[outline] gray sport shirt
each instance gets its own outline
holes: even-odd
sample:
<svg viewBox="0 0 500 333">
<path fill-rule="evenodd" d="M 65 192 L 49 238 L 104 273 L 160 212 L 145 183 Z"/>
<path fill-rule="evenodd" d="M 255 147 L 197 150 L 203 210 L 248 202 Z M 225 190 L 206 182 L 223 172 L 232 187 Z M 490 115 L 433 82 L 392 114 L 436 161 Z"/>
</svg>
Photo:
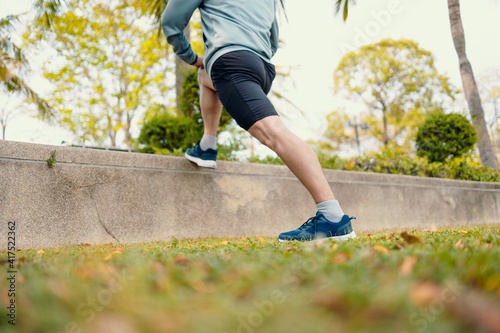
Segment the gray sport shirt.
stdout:
<svg viewBox="0 0 500 333">
<path fill-rule="evenodd" d="M 248 50 L 255 53 L 268 62 L 276 52 L 278 47 L 279 32 L 276 17 L 276 0 L 169 0 L 168 4 L 162 18 L 162 27 L 168 43 L 172 45 L 174 51 L 182 60 L 191 65 L 196 62 L 197 57 L 183 31 L 196 8 L 200 9 L 205 51 L 204 65 L 207 72 L 210 76 L 212 64 L 223 54 L 238 50 Z"/>
</svg>

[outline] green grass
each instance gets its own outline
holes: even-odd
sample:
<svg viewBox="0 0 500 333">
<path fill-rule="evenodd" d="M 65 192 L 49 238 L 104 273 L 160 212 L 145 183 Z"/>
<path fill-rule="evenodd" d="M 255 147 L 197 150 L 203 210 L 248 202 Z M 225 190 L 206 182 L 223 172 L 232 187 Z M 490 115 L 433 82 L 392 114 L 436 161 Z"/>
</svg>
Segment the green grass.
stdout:
<svg viewBox="0 0 500 333">
<path fill-rule="evenodd" d="M 167 332 L 452 332 L 474 332 L 494 327 L 500 302 L 500 225 L 440 229 L 436 232 L 418 231 L 408 232 L 415 242 L 411 244 L 397 232 L 365 233 L 348 242 L 279 243 L 273 238 L 242 238 L 181 240 L 143 244 L 91 246 L 87 244 L 62 248 L 17 251 L 17 324 L 13 326 L 7 323 L 6 308 L 8 304 L 6 274 L 8 267 L 5 251 L 1 253 L 2 265 L 0 295 L 0 332 L 90 332 L 94 333 Z"/>
</svg>

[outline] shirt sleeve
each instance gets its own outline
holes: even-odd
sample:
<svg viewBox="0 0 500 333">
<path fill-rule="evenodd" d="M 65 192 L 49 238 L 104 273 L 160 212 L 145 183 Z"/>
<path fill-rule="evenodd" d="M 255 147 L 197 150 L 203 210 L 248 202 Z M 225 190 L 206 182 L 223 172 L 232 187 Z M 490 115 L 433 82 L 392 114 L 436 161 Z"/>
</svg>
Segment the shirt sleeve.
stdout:
<svg viewBox="0 0 500 333">
<path fill-rule="evenodd" d="M 177 56 L 185 62 L 191 65 L 195 63 L 198 56 L 193 50 L 188 39 L 185 37 L 184 30 L 190 20 L 193 13 L 204 0 L 170 0 L 163 14 L 161 23 L 163 31 L 168 42 L 172 47 Z"/>
<path fill-rule="evenodd" d="M 275 19 L 271 28 L 271 32 L 270 39 L 271 43 L 272 55 L 274 56 L 278 49 L 279 45 L 279 26 L 277 18 L 275 16 Z"/>
</svg>

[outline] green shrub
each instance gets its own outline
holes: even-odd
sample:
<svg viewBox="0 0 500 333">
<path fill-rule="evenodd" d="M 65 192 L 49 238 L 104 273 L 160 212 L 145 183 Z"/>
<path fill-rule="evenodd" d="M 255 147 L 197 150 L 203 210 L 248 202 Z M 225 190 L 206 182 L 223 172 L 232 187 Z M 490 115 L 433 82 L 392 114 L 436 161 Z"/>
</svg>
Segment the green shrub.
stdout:
<svg viewBox="0 0 500 333">
<path fill-rule="evenodd" d="M 417 155 L 421 157 L 426 156 L 432 162 L 444 162 L 447 158 L 458 157 L 471 150 L 476 142 L 476 134 L 474 129 L 468 120 L 462 115 L 453 113 L 447 114 L 440 111 L 436 111 L 429 114 L 423 125 L 419 129 L 416 139 Z"/>
<path fill-rule="evenodd" d="M 138 142 L 145 146 L 141 151 L 148 153 L 154 153 L 163 150 L 174 151 L 179 149 L 184 150 L 193 146 L 196 141 L 202 136 L 203 128 L 197 125 L 192 117 L 176 116 L 165 113 L 154 117 L 145 122 L 141 130 Z"/>
<path fill-rule="evenodd" d="M 398 147 L 390 146 L 379 152 L 366 155 L 360 158 L 352 159 L 342 159 L 337 156 L 329 157 L 322 155 L 318 156 L 323 168 L 393 174 L 429 177 L 488 182 L 500 182 L 500 173 L 495 170 L 485 166 L 481 165 L 479 161 L 469 153 L 462 156 L 445 160 L 445 162 L 429 162 L 427 157 L 412 156 Z"/>
</svg>

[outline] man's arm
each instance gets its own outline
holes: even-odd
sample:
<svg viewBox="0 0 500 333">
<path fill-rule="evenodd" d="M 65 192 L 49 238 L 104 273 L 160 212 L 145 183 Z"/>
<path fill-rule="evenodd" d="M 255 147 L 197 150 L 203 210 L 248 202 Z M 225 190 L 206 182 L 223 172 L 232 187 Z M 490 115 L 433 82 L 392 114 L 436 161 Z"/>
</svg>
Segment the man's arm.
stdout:
<svg viewBox="0 0 500 333">
<path fill-rule="evenodd" d="M 204 0 L 170 0 L 163 14 L 161 24 L 168 43 L 172 46 L 175 53 L 185 62 L 193 66 L 197 62 L 198 56 L 193 50 L 189 42 L 184 33 L 184 29 L 188 24 L 193 13 Z"/>
<path fill-rule="evenodd" d="M 274 56 L 278 49 L 279 45 L 279 27 L 278 22 L 276 16 L 275 19 L 271 28 L 271 32 L 270 39 L 271 43 L 272 55 Z"/>
</svg>

